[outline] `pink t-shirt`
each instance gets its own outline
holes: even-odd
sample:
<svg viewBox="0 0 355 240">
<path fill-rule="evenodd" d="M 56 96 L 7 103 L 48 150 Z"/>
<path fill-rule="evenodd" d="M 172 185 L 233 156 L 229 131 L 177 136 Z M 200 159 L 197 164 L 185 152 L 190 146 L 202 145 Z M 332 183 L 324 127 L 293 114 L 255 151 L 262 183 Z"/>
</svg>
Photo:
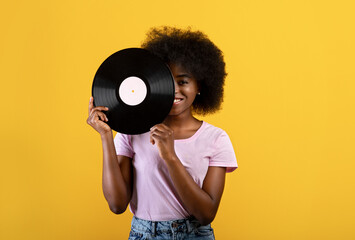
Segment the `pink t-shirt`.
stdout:
<svg viewBox="0 0 355 240">
<path fill-rule="evenodd" d="M 130 202 L 130 210 L 136 217 L 147 220 L 156 221 L 163 221 L 179 219 L 188 217 L 189 214 L 183 205 L 175 189 L 164 160 L 160 158 L 157 146 L 150 143 L 150 132 L 138 135 L 129 135 L 117 133 L 114 140 L 117 155 L 123 155 L 132 158 L 133 168 L 133 189 L 132 198 Z M 209 166 L 215 166 L 226 167 L 227 172 L 233 172 L 238 166 L 232 144 L 228 136 L 225 131 L 210 124 L 203 122 L 201 126 L 194 135 L 186 139 L 179 139 L 174 141 L 175 151 L 180 160 L 194 180 L 201 188 Z"/>
</svg>

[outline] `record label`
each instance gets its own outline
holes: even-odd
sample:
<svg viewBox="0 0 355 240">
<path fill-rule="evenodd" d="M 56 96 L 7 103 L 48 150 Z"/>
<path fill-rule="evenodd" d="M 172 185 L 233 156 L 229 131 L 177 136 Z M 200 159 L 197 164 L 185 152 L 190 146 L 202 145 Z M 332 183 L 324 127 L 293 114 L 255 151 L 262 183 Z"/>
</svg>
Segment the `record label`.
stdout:
<svg viewBox="0 0 355 240">
<path fill-rule="evenodd" d="M 143 80 L 137 77 L 133 76 L 129 77 L 122 81 L 122 82 L 119 88 L 119 96 L 124 103 L 131 106 L 135 106 L 143 102 L 147 95 L 147 88 Z"/>
</svg>

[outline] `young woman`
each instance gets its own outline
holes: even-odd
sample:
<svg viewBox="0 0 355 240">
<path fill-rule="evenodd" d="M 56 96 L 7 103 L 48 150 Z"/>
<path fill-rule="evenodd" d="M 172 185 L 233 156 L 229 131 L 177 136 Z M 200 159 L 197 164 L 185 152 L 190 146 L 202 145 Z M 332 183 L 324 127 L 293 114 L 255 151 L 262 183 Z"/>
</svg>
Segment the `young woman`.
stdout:
<svg viewBox="0 0 355 240">
<path fill-rule="evenodd" d="M 103 150 L 103 192 L 111 210 L 117 214 L 123 213 L 129 204 L 133 215 L 132 224 L 129 239 L 214 239 L 214 234 L 210 224 L 215 217 L 223 193 L 226 172 L 231 172 L 237 168 L 237 163 L 232 144 L 226 132 L 194 117 L 193 112 L 202 115 L 212 113 L 219 110 L 223 97 L 223 89 L 226 73 L 222 52 L 200 31 L 183 30 L 171 27 L 153 28 L 147 35 L 147 39 L 141 47 L 157 55 L 168 64 L 175 80 L 175 98 L 174 103 L 169 114 L 163 122 L 152 127 L 149 132 L 138 135 L 129 135 L 117 133 L 114 139 L 111 128 L 105 123 L 108 119 L 103 112 L 109 110 L 103 106 L 94 107 L 92 97 L 90 98 L 88 123 L 101 135 Z"/>
</svg>

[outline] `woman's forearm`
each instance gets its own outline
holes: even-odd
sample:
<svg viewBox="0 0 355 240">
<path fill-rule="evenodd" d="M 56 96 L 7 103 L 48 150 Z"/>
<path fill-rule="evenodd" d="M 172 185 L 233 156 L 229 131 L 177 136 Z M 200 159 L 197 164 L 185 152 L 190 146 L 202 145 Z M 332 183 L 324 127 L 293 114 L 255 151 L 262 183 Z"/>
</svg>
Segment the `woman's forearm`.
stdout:
<svg viewBox="0 0 355 240">
<path fill-rule="evenodd" d="M 102 182 L 103 192 L 106 199 L 112 212 L 118 214 L 123 213 L 126 209 L 131 197 L 131 185 L 129 167 L 125 166 L 127 163 L 120 164 L 117 157 L 113 140 L 113 135 L 111 130 L 110 132 L 101 136 L 103 151 L 103 167 Z"/>
<path fill-rule="evenodd" d="M 207 188 L 216 188 L 209 193 L 199 187 L 195 182 L 177 157 L 173 157 L 172 159 L 166 160 L 170 175 L 176 189 L 185 207 L 189 213 L 195 217 L 201 224 L 205 225 L 213 221 L 216 214 L 223 191 L 224 185 L 224 179 L 225 169 L 216 170 L 220 172 L 219 174 L 220 179 L 215 179 L 218 183 L 212 183 L 219 187 L 212 186 Z"/>
</svg>

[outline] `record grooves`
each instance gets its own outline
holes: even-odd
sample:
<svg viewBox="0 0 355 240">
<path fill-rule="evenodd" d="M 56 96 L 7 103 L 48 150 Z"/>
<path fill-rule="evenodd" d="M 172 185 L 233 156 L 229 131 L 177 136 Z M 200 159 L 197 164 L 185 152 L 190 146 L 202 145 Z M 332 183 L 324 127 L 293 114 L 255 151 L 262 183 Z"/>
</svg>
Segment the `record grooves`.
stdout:
<svg viewBox="0 0 355 240">
<path fill-rule="evenodd" d="M 170 111 L 173 104 L 175 92 L 174 85 L 174 79 L 168 66 L 158 57 L 146 50 L 138 48 L 128 48 L 117 52 L 108 57 L 101 65 L 97 71 L 92 86 L 92 94 L 95 106 L 104 106 L 110 109 L 105 113 L 109 121 L 106 123 L 115 131 L 126 134 L 141 134 L 149 131 L 151 127 L 163 121 Z"/>
</svg>

